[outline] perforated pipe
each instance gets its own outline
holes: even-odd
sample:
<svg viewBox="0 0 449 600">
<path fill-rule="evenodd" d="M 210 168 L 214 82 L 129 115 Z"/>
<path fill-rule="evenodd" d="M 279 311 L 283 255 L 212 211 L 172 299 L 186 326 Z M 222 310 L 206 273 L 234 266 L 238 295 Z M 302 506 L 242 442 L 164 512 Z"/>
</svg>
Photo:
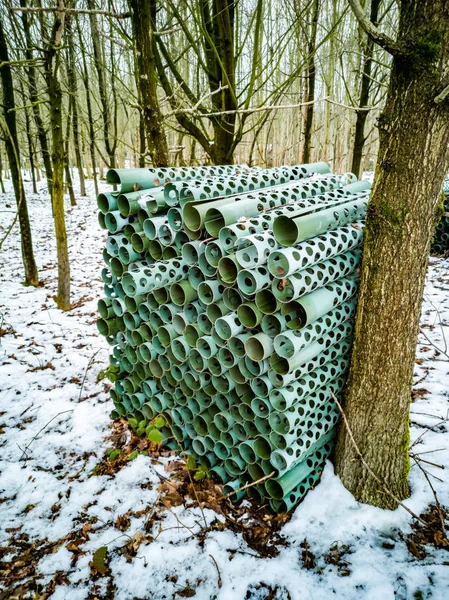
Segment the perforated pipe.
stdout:
<svg viewBox="0 0 449 600">
<path fill-rule="evenodd" d="M 277 470 L 277 480 L 306 461 L 310 452 L 324 460 L 323 448 L 340 414 L 327 388 L 339 394 L 347 372 L 357 285 L 355 273 L 363 231 L 363 221 L 320 235 L 290 248 L 277 249 L 268 243 L 274 218 L 286 215 L 299 222 L 330 209 L 337 210 L 350 204 L 352 196 L 367 184 L 352 185 L 353 177 L 326 175 L 247 192 L 238 190 L 243 176 L 232 177 L 228 190 L 239 195 L 240 200 L 223 198 L 213 205 L 223 207 L 259 197 L 260 216 L 244 220 L 244 235 L 228 240 L 232 228 L 240 232 L 239 223 L 218 230 L 218 239 L 205 240 L 201 228 L 195 235 L 181 223 L 177 201 L 186 208 L 193 197 L 189 189 L 201 194 L 212 181 L 192 182 L 184 180 L 178 198 L 169 195 L 170 209 L 165 208 L 166 200 L 151 200 L 151 190 L 123 191 L 126 216 L 120 213 L 112 195 L 104 206 L 120 214 L 109 219 L 102 213 L 104 227 L 107 222 L 118 230 L 109 236 L 104 256 L 109 268 L 103 271 L 106 298 L 99 303 L 101 318 L 99 326 L 113 350 L 114 365 L 113 416 L 123 415 L 142 431 L 159 412 L 166 414 L 185 452 L 195 452 L 198 462 L 225 480 L 249 483 Z M 310 471 L 303 465 L 287 485 L 279 487 L 257 484 L 248 495 L 257 502 L 269 497 L 272 508 L 286 511 L 315 483 L 323 464 L 314 461 Z M 211 178 L 219 190 L 226 191 L 227 179 Z M 172 431 L 164 427 L 160 435 L 168 445 Z M 151 217 L 151 202 L 161 214 Z M 250 172 L 245 180 L 263 180 Z M 208 203 L 206 198 L 196 205 L 203 209 Z"/>
</svg>

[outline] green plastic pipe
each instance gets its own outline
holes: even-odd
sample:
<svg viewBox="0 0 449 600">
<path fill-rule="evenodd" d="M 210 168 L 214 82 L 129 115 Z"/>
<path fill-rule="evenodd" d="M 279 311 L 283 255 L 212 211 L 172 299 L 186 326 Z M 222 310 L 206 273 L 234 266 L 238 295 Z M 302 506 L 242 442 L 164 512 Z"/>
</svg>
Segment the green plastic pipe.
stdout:
<svg viewBox="0 0 449 600">
<path fill-rule="evenodd" d="M 258 308 L 254 302 L 248 302 L 240 305 L 237 309 L 237 315 L 238 319 L 243 326 L 251 329 L 259 325 L 262 319 L 263 315 L 259 308 Z M 246 350 L 246 344 L 245 347 Z"/>
<path fill-rule="evenodd" d="M 336 307 L 352 298 L 358 292 L 358 276 L 352 275 L 334 282 L 305 295 L 298 299 L 281 305 L 281 315 L 285 317 L 288 328 L 297 330 L 310 324 L 331 311 Z"/>
<path fill-rule="evenodd" d="M 199 300 L 206 305 L 212 304 L 219 301 L 222 296 L 224 290 L 224 286 L 218 281 L 214 281 L 208 280 L 200 283 L 197 291 Z"/>
<path fill-rule="evenodd" d="M 118 210 L 118 199 L 119 193 L 115 192 L 102 192 L 97 197 L 97 205 L 100 211 L 104 215 L 108 212 Z"/>
<path fill-rule="evenodd" d="M 182 306 L 196 300 L 198 296 L 196 291 L 189 281 L 184 280 L 171 284 L 169 292 L 172 302 L 178 306 Z"/>
<path fill-rule="evenodd" d="M 245 351 L 247 356 L 251 359 L 255 361 L 262 361 L 272 355 L 274 351 L 274 347 L 273 340 L 269 336 L 264 333 L 258 333 L 248 338 L 247 338 L 244 344 Z"/>
<path fill-rule="evenodd" d="M 276 218 L 273 224 L 273 234 L 277 242 L 283 246 L 292 246 L 308 239 L 325 233 L 330 230 L 356 221 L 365 217 L 367 204 L 367 193 L 361 192 L 363 197 L 351 202 L 342 205 L 292 218 L 285 216 L 280 216 Z"/>
<path fill-rule="evenodd" d="M 286 513 L 290 510 L 303 499 L 309 490 L 313 489 L 315 485 L 319 482 L 321 475 L 320 471 L 319 473 L 311 474 L 296 487 L 286 496 L 282 500 L 272 499 L 270 501 L 270 505 L 273 511 L 277 513 Z"/>
<path fill-rule="evenodd" d="M 229 308 L 226 306 L 222 300 L 213 303 L 206 306 L 206 314 L 211 323 L 214 324 L 217 319 L 231 312 Z"/>
<path fill-rule="evenodd" d="M 222 282 L 228 285 L 234 285 L 238 278 L 239 272 L 241 268 L 237 261 L 235 254 L 231 253 L 229 255 L 221 257 L 219 261 L 217 266 L 218 274 Z"/>
<path fill-rule="evenodd" d="M 106 174 L 106 182 L 110 184 L 120 185 L 120 193 L 126 193 L 134 191 L 136 187 L 140 189 L 147 189 L 157 187 L 161 185 L 161 183 L 154 170 L 145 168 L 133 168 L 131 169 L 109 169 Z"/>
<path fill-rule="evenodd" d="M 243 303 L 243 297 L 236 288 L 232 287 L 227 287 L 223 293 L 223 301 L 226 307 L 231 311 L 236 311 L 239 305 Z"/>
<path fill-rule="evenodd" d="M 204 255 L 205 259 L 212 267 L 217 268 L 220 260 L 224 255 L 225 251 L 221 244 L 218 240 L 212 240 L 206 244 L 206 249 Z"/>
</svg>

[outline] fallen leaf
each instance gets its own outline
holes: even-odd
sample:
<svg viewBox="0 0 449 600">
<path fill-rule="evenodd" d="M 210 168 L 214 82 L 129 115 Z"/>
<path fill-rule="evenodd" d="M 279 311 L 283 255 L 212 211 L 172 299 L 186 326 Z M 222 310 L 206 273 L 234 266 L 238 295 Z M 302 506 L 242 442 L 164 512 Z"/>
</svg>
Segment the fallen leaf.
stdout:
<svg viewBox="0 0 449 600">
<path fill-rule="evenodd" d="M 107 547 L 103 546 L 96 550 L 93 556 L 93 560 L 90 564 L 100 575 L 104 576 L 108 570 L 108 568 L 105 563 L 105 559 L 107 554 Z"/>
</svg>

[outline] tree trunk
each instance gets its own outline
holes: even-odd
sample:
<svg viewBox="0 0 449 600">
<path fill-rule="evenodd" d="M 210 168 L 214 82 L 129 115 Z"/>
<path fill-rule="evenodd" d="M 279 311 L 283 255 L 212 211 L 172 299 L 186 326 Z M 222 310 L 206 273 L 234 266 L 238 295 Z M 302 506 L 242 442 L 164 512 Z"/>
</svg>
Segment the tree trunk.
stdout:
<svg viewBox="0 0 449 600">
<path fill-rule="evenodd" d="M 99 192 L 98 184 L 96 160 L 94 121 L 90 91 L 89 75 L 87 65 L 85 48 L 83 42 L 80 26 L 78 21 L 78 35 L 79 39 L 83 65 L 82 76 L 86 94 L 86 103 L 89 127 L 89 146 L 91 163 L 94 182 L 95 195 L 98 196 Z"/>
<path fill-rule="evenodd" d="M 183 151 L 184 149 L 183 145 L 184 135 L 181 131 L 180 133 L 178 133 L 177 141 L 178 149 L 175 155 L 173 162 L 173 164 L 177 164 L 178 167 L 185 167 L 184 153 Z"/>
<path fill-rule="evenodd" d="M 53 177 L 50 153 L 46 130 L 41 116 L 40 107 L 40 94 L 37 81 L 36 70 L 32 61 L 34 60 L 32 49 L 34 45 L 31 34 L 28 14 L 22 11 L 21 18 L 25 36 L 25 57 L 27 61 L 30 61 L 26 69 L 30 98 L 34 119 L 36 124 L 37 134 L 41 148 L 47 183 L 47 189 L 51 195 L 52 177 Z M 27 8 L 27 0 L 21 0 L 20 4 L 22 8 Z"/>
<path fill-rule="evenodd" d="M 142 111 L 139 114 L 139 131 L 138 129 L 139 137 L 139 156 L 138 165 L 140 168 L 144 168 L 146 163 L 145 156 L 146 158 L 146 138 L 144 118 L 143 119 Z"/>
<path fill-rule="evenodd" d="M 52 34 L 52 38 L 49 42 L 46 52 L 45 74 L 47 85 L 47 92 L 49 97 L 52 146 L 51 153 L 53 173 L 52 194 L 52 206 L 55 229 L 58 269 L 58 290 L 55 299 L 59 308 L 66 311 L 71 309 L 70 298 L 70 268 L 64 210 L 64 173 L 66 160 L 62 116 L 62 91 L 59 79 L 59 70 L 61 43 L 64 26 L 64 6 L 62 0 L 57 0 L 57 5 L 60 10 L 56 11 Z"/>
<path fill-rule="evenodd" d="M 313 102 L 305 107 L 304 124 L 304 141 L 302 163 L 309 163 L 311 159 L 311 149 L 313 118 L 314 113 L 315 85 L 316 74 L 315 59 L 317 29 L 319 10 L 319 0 L 313 0 L 312 11 L 312 19 L 309 38 L 307 46 L 308 50 L 307 79 L 307 90 L 305 102 Z"/>
<path fill-rule="evenodd" d="M 6 193 L 4 185 L 3 176 L 3 160 L 2 153 L 0 150 L 0 188 L 2 193 L 4 194 Z"/>
<path fill-rule="evenodd" d="M 70 98 L 69 101 L 69 108 L 68 106 L 69 113 L 67 116 L 67 124 L 65 144 L 65 172 L 66 188 L 69 194 L 70 199 L 70 203 L 72 207 L 77 205 L 76 198 L 73 187 L 72 174 L 71 174 L 69 161 L 70 155 L 70 138 L 72 118 L 73 104 L 74 98 Z"/>
<path fill-rule="evenodd" d="M 33 142 L 31 132 L 31 127 L 30 120 L 27 109 L 25 109 L 25 118 L 26 134 L 28 146 L 28 150 L 30 167 L 33 189 L 33 193 L 36 194 L 38 193 L 36 179 L 34 156 Z M 21 85 L 22 93 L 23 95 L 23 88 Z"/>
<path fill-rule="evenodd" d="M 154 166 L 163 167 L 168 166 L 169 162 L 168 146 L 163 124 L 163 120 L 160 109 L 157 94 L 157 88 L 156 69 L 153 50 L 154 45 L 152 24 L 151 5 L 147 0 L 129 0 L 129 5 L 132 12 L 132 23 L 134 36 L 136 81 L 146 135 L 146 146 Z"/>
<path fill-rule="evenodd" d="M 73 187 L 72 175 L 71 174 L 69 165 L 66 161 L 65 168 L 65 175 L 66 187 L 69 194 L 71 207 L 72 206 L 77 206 L 76 198 Z"/>
<path fill-rule="evenodd" d="M 449 164 L 449 94 L 441 103 L 434 100 L 448 84 L 449 60 L 449 5 L 447 0 L 403 0 L 401 4 L 397 44 L 404 52 L 393 51 L 393 62 L 385 110 L 379 120 L 379 154 L 366 224 L 360 291 L 350 372 L 346 391 L 344 408 L 351 431 L 364 459 L 395 497 L 388 495 L 376 482 L 363 466 L 344 424 L 340 425 L 336 454 L 336 472 L 357 500 L 392 509 L 409 494 L 408 478 L 409 466 L 409 406 L 421 305 L 430 245 L 441 203 L 441 185 Z"/>
<path fill-rule="evenodd" d="M 217 0 L 212 3 L 212 19 L 210 19 L 208 11 L 203 13 L 203 26 L 206 32 L 205 44 L 209 51 L 211 71 L 209 78 L 210 91 L 215 94 L 210 98 L 215 111 L 237 110 L 237 102 L 235 94 L 235 67 L 234 44 L 234 25 L 235 5 L 233 1 L 227 0 Z M 213 164 L 233 164 L 233 153 L 236 145 L 235 130 L 236 114 L 229 114 L 212 118 L 212 123 L 214 131 L 214 141 L 210 153 Z M 220 85 L 227 87 L 219 93 L 215 93 Z M 212 49 L 209 40 L 213 40 L 214 51 Z M 203 1 L 203 7 L 207 9 L 207 3 Z M 216 51 L 221 59 L 218 61 Z"/>
<path fill-rule="evenodd" d="M 115 156 L 117 145 L 117 130 L 116 126 L 117 108 L 117 103 L 114 102 L 115 98 L 114 67 L 113 56 L 111 53 L 111 80 L 109 90 L 107 87 L 104 53 L 101 46 L 102 37 L 98 27 L 96 15 L 90 12 L 89 19 L 91 28 L 93 49 L 94 53 L 94 62 L 97 73 L 103 125 L 104 140 L 106 151 L 109 157 L 109 168 L 115 168 Z M 87 4 L 89 11 L 93 11 L 96 9 L 94 0 L 87 0 Z M 112 96 L 113 103 L 113 118 L 111 118 L 110 97 Z"/>
<path fill-rule="evenodd" d="M 72 27 L 72 17 L 66 14 L 66 22 L 65 24 L 67 36 L 68 55 L 67 68 L 68 85 L 71 96 L 72 119 L 73 139 L 75 155 L 75 159 L 78 172 L 80 187 L 80 196 L 86 196 L 85 182 L 82 158 L 80 147 L 79 118 L 78 111 L 77 86 L 76 73 L 76 66 L 74 48 L 74 39 Z"/>
<path fill-rule="evenodd" d="M 360 177 L 361 165 L 364 145 L 366 140 L 364 133 L 365 123 L 369 112 L 365 110 L 356 110 L 356 119 L 351 171 L 358 177 Z M 364 55 L 363 71 L 361 83 L 359 102 L 359 107 L 366 107 L 368 104 L 371 85 L 371 73 L 374 43 L 372 39 L 368 36 L 366 44 Z M 379 7 L 382 0 L 372 0 L 370 14 L 370 19 L 373 24 L 377 25 Z"/>
<path fill-rule="evenodd" d="M 18 140 L 14 94 L 14 89 L 8 50 L 3 28 L 3 22 L 0 17 L 0 63 L 3 63 L 0 69 L 0 78 L 3 92 L 2 109 L 5 128 L 5 145 L 8 158 L 17 206 L 21 237 L 22 258 L 25 274 L 25 285 L 38 286 L 38 273 L 33 251 L 31 227 L 29 221 L 28 210 L 20 167 L 20 156 Z"/>
<path fill-rule="evenodd" d="M 236 3 L 230 0 L 202 0 L 196 4 L 200 18 L 200 45 L 190 38 L 194 52 L 201 57 L 201 67 L 208 82 L 211 103 L 214 112 L 235 110 L 237 106 L 235 79 L 236 61 L 235 53 L 234 22 Z M 170 54 L 162 36 L 158 36 L 153 46 L 154 60 L 161 84 L 178 122 L 184 130 L 198 142 L 209 156 L 214 164 L 232 164 L 234 151 L 243 134 L 243 123 L 246 116 L 241 117 L 241 126 L 235 131 L 236 115 L 231 114 L 209 117 L 213 129 L 214 139 L 210 141 L 208 129 L 202 122 L 198 124 L 185 113 L 176 112 L 178 106 L 172 84 L 167 74 L 168 69 L 192 106 L 196 106 L 200 112 L 206 111 L 199 95 L 192 90 L 187 79 L 183 77 L 177 64 Z M 156 0 L 150 0 L 153 25 L 155 31 Z M 178 22 L 183 22 L 184 18 L 178 9 L 174 9 Z M 201 73 L 198 62 L 198 73 Z M 256 9 L 258 15 L 262 12 Z"/>
</svg>

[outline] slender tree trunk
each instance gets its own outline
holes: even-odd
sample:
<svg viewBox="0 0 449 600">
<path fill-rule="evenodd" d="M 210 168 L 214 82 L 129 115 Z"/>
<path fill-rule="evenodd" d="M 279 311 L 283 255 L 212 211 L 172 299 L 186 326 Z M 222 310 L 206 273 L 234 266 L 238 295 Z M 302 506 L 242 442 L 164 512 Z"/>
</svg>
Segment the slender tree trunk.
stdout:
<svg viewBox="0 0 449 600">
<path fill-rule="evenodd" d="M 43 161 L 44 165 L 48 191 L 51 195 L 52 178 L 53 177 L 50 151 L 46 131 L 40 110 L 40 91 L 37 81 L 36 70 L 32 61 L 34 58 L 32 50 L 33 44 L 30 28 L 28 13 L 24 12 L 21 15 L 22 24 L 25 36 L 26 47 L 25 48 L 25 56 L 26 60 L 30 61 L 26 69 L 30 98 L 39 141 L 41 148 Z M 27 8 L 27 0 L 20 0 L 21 7 Z"/>
<path fill-rule="evenodd" d="M 91 159 L 90 153 L 85 153 L 84 156 L 83 164 L 85 165 L 86 173 L 86 178 L 89 179 L 93 179 L 93 175 L 92 168 L 90 163 Z"/>
<path fill-rule="evenodd" d="M 169 164 L 168 146 L 163 124 L 163 120 L 160 109 L 157 94 L 157 78 L 153 47 L 154 43 L 153 36 L 151 6 L 147 0 L 129 0 L 129 6 L 132 12 L 132 21 L 134 42 L 136 81 L 146 135 L 146 142 L 147 150 L 155 166 L 165 167 Z"/>
<path fill-rule="evenodd" d="M 368 111 L 358 110 L 356 119 L 351 170 L 355 175 L 360 176 L 362 158 L 363 154 L 363 150 L 366 139 L 364 134 L 365 124 L 368 115 Z M 372 63 L 374 43 L 372 39 L 368 36 L 366 44 L 364 55 L 363 71 L 361 81 L 360 94 L 358 107 L 366 107 L 368 104 L 370 91 L 372 82 L 371 77 Z M 377 25 L 379 7 L 382 0 L 372 0 L 370 12 L 370 19 L 373 24 Z"/>
<path fill-rule="evenodd" d="M 70 199 L 70 203 L 72 207 L 77 205 L 76 198 L 73 187 L 72 175 L 70 169 L 70 137 L 73 112 L 74 103 L 73 105 L 74 98 L 70 98 L 69 103 L 69 112 L 67 116 L 67 124 L 65 144 L 65 173 L 66 187 L 69 194 Z"/>
<path fill-rule="evenodd" d="M 78 172 L 80 187 L 80 196 L 86 196 L 85 181 L 81 150 L 80 149 L 79 117 L 78 112 L 77 86 L 76 77 L 76 66 L 74 48 L 74 40 L 72 24 L 72 17 L 67 14 L 65 23 L 67 37 L 68 55 L 67 68 L 68 86 L 71 94 L 72 116 L 73 141 L 74 147 L 76 164 Z"/>
<path fill-rule="evenodd" d="M 139 159 L 138 163 L 140 168 L 144 168 L 146 163 L 145 159 L 146 153 L 146 140 L 145 125 L 143 116 L 140 110 L 139 117 Z"/>
<path fill-rule="evenodd" d="M 329 44 L 329 53 L 327 75 L 325 80 L 326 92 L 326 96 L 333 97 L 335 73 L 336 57 L 335 51 L 337 39 L 336 35 L 332 35 Z M 328 163 L 332 156 L 332 165 L 333 163 L 333 158 L 331 149 L 332 129 L 332 110 L 333 106 L 327 101 L 324 108 L 325 114 L 325 128 L 324 151 L 323 155 Z M 332 0 L 331 25 L 334 29 L 338 18 L 338 0 Z"/>
<path fill-rule="evenodd" d="M 94 182 L 95 195 L 98 196 L 99 192 L 98 183 L 96 159 L 95 134 L 94 122 L 90 92 L 90 87 L 89 74 L 87 65 L 85 49 L 83 41 L 80 27 L 78 22 L 78 34 L 80 45 L 83 66 L 82 77 L 86 95 L 86 103 L 88 119 L 89 141 L 89 146 L 91 163 Z"/>
<path fill-rule="evenodd" d="M 184 133 L 180 132 L 177 137 L 177 144 L 179 148 L 174 158 L 173 164 L 177 164 L 180 168 L 181 167 L 185 166 L 183 142 L 184 138 Z"/>
<path fill-rule="evenodd" d="M 214 94 L 211 98 L 213 107 L 216 111 L 237 110 L 237 103 L 235 95 L 235 66 L 234 43 L 234 27 L 235 3 L 231 0 L 217 0 L 213 2 L 212 21 L 208 16 L 208 12 L 203 13 L 203 25 L 208 36 L 205 41 L 210 56 L 209 63 L 213 69 L 209 79 L 210 92 L 216 92 L 220 84 L 227 87 L 222 92 Z M 232 164 L 235 145 L 235 130 L 236 114 L 213 117 L 212 123 L 214 131 L 214 143 L 209 153 L 214 164 Z M 210 47 L 209 39 L 213 41 L 214 46 L 218 52 L 221 60 L 217 60 L 216 54 Z"/>
<path fill-rule="evenodd" d="M 440 103 L 434 100 L 448 84 L 449 60 L 449 5 L 447 0 L 403 0 L 400 4 L 400 14 L 397 44 L 403 53 L 393 50 L 393 62 L 385 110 L 379 120 L 379 154 L 366 224 L 360 291 L 351 364 L 344 407 L 350 428 L 362 456 L 399 501 L 408 496 L 409 448 L 409 406 L 421 305 L 430 245 L 441 203 L 441 185 L 449 164 L 449 94 Z M 345 485 L 358 500 L 386 508 L 395 508 L 398 502 L 382 490 L 364 467 L 352 443 L 345 425 L 341 423 L 336 451 L 336 470 Z"/>
<path fill-rule="evenodd" d="M 191 139 L 191 143 L 189 159 L 189 165 L 194 165 L 196 162 L 196 141 L 195 139 Z"/>
<path fill-rule="evenodd" d="M 3 176 L 3 160 L 2 153 L 0 150 L 0 188 L 2 193 L 4 194 L 6 193 L 4 185 Z"/>
<path fill-rule="evenodd" d="M 90 12 L 89 18 L 91 28 L 93 49 L 94 53 L 94 62 L 98 77 L 99 92 L 102 112 L 104 140 L 106 151 L 109 157 L 109 168 L 116 168 L 115 156 L 117 145 L 117 139 L 116 135 L 117 131 L 116 125 L 117 113 L 117 104 L 115 100 L 114 64 L 113 53 L 111 53 L 111 79 L 109 88 L 107 87 L 105 64 L 101 43 L 104 37 L 100 35 L 96 15 Z M 96 9 L 94 0 L 87 0 L 87 6 L 90 11 L 94 11 Z M 113 101 L 112 112 L 112 117 L 110 102 L 111 96 Z"/>
<path fill-rule="evenodd" d="M 307 90 L 305 102 L 313 102 L 315 98 L 315 82 L 316 78 L 315 57 L 318 18 L 319 12 L 319 0 L 313 0 L 312 9 L 312 18 L 309 38 L 307 46 L 308 53 L 307 74 Z M 309 163 L 311 159 L 312 141 L 312 131 L 314 111 L 314 104 L 312 103 L 305 107 L 304 122 L 304 141 L 302 163 Z"/>
<path fill-rule="evenodd" d="M 31 133 L 30 120 L 27 109 L 25 109 L 25 117 L 26 135 L 27 139 L 30 168 L 31 175 L 33 188 L 33 193 L 37 194 L 36 174 L 35 171 L 34 155 L 33 142 Z M 23 87 L 22 92 L 23 94 Z"/>
<path fill-rule="evenodd" d="M 0 78 L 3 92 L 2 109 L 5 132 L 5 145 L 8 158 L 17 206 L 21 237 L 22 258 L 25 274 L 25 285 L 38 286 L 38 273 L 33 251 L 32 236 L 27 205 L 20 167 L 20 156 L 18 140 L 13 81 L 7 45 L 4 33 L 2 17 L 0 20 L 0 63 L 4 63 L 0 68 Z"/>
<path fill-rule="evenodd" d="M 64 5 L 62 0 L 57 0 L 58 11 L 56 12 L 52 32 L 52 37 L 46 50 L 45 74 L 47 85 L 47 92 L 49 97 L 52 146 L 51 153 L 53 173 L 52 192 L 52 206 L 55 229 L 58 269 L 58 290 L 55 299 L 59 308 L 66 311 L 71 309 L 70 298 L 70 268 L 64 210 L 64 173 L 66 161 L 62 114 L 62 91 L 59 79 L 60 55 L 62 39 L 64 28 Z"/>
<path fill-rule="evenodd" d="M 65 178 L 67 190 L 69 194 L 71 207 L 72 206 L 77 206 L 76 198 L 73 187 L 72 175 L 71 174 L 69 165 L 66 161 L 65 168 Z"/>
</svg>

